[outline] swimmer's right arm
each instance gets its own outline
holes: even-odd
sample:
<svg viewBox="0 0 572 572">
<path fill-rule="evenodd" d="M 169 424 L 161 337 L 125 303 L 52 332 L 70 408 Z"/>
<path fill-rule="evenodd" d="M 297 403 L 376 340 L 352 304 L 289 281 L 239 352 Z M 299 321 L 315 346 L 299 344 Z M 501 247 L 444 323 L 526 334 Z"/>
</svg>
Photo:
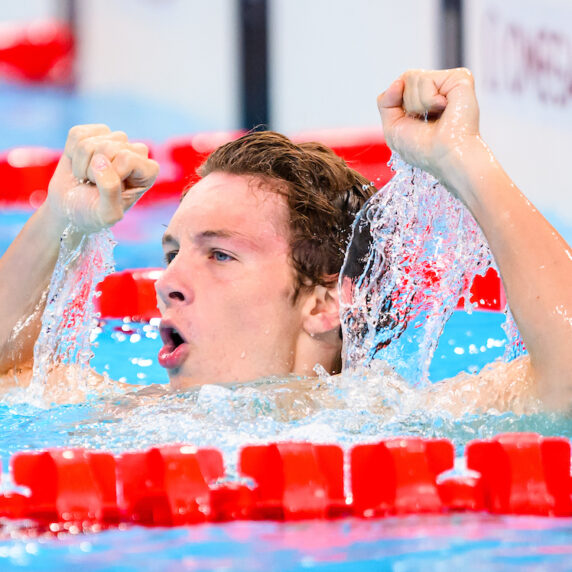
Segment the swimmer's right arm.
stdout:
<svg viewBox="0 0 572 572">
<path fill-rule="evenodd" d="M 479 112 L 472 76 L 467 69 L 428 71 L 420 70 L 408 72 L 394 82 L 378 100 L 386 138 L 391 148 L 399 152 L 406 161 L 422 168 L 436 176 L 450 192 L 462 200 L 478 222 L 488 241 L 501 274 L 510 306 L 530 356 L 530 371 L 538 397 L 552 409 L 572 408 L 572 249 L 511 181 L 480 136 L 479 129 Z M 490 407 L 496 406 L 493 395 Z"/>
<path fill-rule="evenodd" d="M 34 213 L 0 260 L 0 375 L 14 368 L 24 368 L 31 365 L 34 343 L 39 333 L 46 292 L 57 260 L 62 234 L 67 227 L 74 228 L 66 240 L 77 241 L 83 236 L 111 226 L 122 218 L 124 214 L 154 182 L 158 173 L 158 163 L 148 158 L 148 148 L 140 143 L 130 143 L 123 132 L 111 132 L 106 125 L 81 125 L 70 130 L 64 151 L 49 185 L 47 200 Z"/>
</svg>

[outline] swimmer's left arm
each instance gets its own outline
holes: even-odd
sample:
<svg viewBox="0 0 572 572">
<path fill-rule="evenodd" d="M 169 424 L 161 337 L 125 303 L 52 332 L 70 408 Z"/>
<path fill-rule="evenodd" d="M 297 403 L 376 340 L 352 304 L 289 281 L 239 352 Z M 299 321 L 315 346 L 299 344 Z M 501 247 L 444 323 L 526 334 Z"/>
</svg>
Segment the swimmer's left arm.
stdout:
<svg viewBox="0 0 572 572">
<path fill-rule="evenodd" d="M 148 158 L 147 146 L 137 143 L 130 143 L 123 132 L 111 132 L 108 127 L 101 125 L 74 126 L 69 133 L 65 149 L 49 185 L 47 199 L 30 218 L 0 260 L 0 375 L 10 370 L 31 367 L 34 343 L 39 333 L 46 294 L 58 255 L 62 233 L 67 228 L 74 228 L 67 240 L 77 241 L 84 235 L 110 226 L 122 218 L 126 210 L 153 184 L 158 172 L 158 163 Z"/>
<path fill-rule="evenodd" d="M 396 81 L 378 100 L 387 142 L 407 161 L 432 173 L 455 195 L 463 201 L 478 222 L 488 241 L 501 274 L 510 306 L 530 356 L 531 373 L 535 380 L 537 393 L 550 408 L 571 407 L 572 401 L 572 249 L 518 189 L 502 168 L 480 136 L 478 124 L 479 113 L 471 74 L 466 69 L 429 72 L 421 71 L 409 72 Z M 430 121 L 423 121 L 427 113 Z"/>
</svg>

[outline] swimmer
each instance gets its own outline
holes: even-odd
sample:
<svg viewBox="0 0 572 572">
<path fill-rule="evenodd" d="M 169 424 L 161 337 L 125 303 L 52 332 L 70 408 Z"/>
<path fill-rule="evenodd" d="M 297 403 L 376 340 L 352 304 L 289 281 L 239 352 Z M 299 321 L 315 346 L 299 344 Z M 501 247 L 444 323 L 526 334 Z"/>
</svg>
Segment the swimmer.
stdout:
<svg viewBox="0 0 572 572">
<path fill-rule="evenodd" d="M 374 190 L 366 179 L 349 168 L 328 149 L 318 144 L 296 145 L 277 133 L 251 133 L 216 150 L 200 169 L 201 180 L 186 192 L 163 237 L 167 268 L 156 284 L 159 309 L 162 315 L 159 363 L 167 369 L 172 388 L 179 389 L 206 383 L 244 382 L 266 376 L 311 375 L 317 362 L 330 373 L 338 373 L 342 364 L 337 278 L 354 216 Z M 493 364 L 476 377 L 463 375 L 434 384 L 424 393 L 427 402 L 438 403 L 444 394 L 453 395 L 476 409 L 522 409 L 526 400 L 539 398 L 548 409 L 568 408 L 572 402 L 572 370 L 567 356 L 572 340 L 571 310 L 572 255 L 567 244 L 512 183 L 479 135 L 478 110 L 472 77 L 466 69 L 429 72 L 412 70 L 399 78 L 377 99 L 386 140 L 406 161 L 433 174 L 467 206 L 483 230 L 498 264 L 511 308 L 530 356 L 514 364 Z M 20 379 L 30 376 L 33 344 L 39 331 L 42 301 L 57 258 L 61 233 L 71 223 L 77 229 L 71 239 L 113 225 L 154 181 L 159 170 L 143 145 L 128 142 L 126 135 L 99 125 L 73 127 L 49 188 L 47 201 L 36 211 L 0 261 L 0 299 L 11 301 L 0 309 L 0 372 L 11 381 L 17 368 Z M 33 315 L 17 338 L 11 334 L 19 319 Z"/>
</svg>

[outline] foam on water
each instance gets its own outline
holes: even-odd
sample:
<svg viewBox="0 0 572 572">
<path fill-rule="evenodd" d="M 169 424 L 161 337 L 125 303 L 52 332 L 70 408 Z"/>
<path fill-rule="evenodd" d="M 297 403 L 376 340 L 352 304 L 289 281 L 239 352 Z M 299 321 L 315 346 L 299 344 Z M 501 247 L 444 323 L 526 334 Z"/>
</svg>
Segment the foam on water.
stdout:
<svg viewBox="0 0 572 572">
<path fill-rule="evenodd" d="M 424 397 L 418 389 L 407 386 L 394 374 L 380 371 L 378 375 L 360 375 L 313 379 L 265 379 L 245 384 L 206 385 L 181 393 L 171 392 L 167 386 L 152 386 L 126 393 L 93 398 L 82 403 L 41 409 L 28 405 L 0 405 L 0 453 L 6 464 L 9 455 L 19 450 L 52 447 L 81 447 L 109 450 L 117 453 L 169 443 L 186 443 L 201 447 L 216 447 L 223 453 L 228 475 L 235 477 L 239 449 L 247 444 L 288 440 L 335 443 L 347 448 L 356 443 L 375 442 L 390 436 L 407 435 L 449 438 L 460 448 L 470 439 L 491 437 L 496 433 L 510 431 L 537 431 L 543 434 L 558 434 L 572 436 L 572 427 L 568 419 L 554 415 L 503 413 L 494 410 L 475 413 L 471 403 L 467 402 L 467 411 L 461 415 L 450 412 L 446 402 L 437 402 L 434 407 L 425 407 Z"/>
</svg>

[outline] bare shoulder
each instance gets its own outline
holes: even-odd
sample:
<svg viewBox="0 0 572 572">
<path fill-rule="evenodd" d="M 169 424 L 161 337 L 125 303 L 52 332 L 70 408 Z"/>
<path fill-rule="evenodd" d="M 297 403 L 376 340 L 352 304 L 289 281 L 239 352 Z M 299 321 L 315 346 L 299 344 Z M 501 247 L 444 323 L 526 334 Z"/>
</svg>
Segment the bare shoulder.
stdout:
<svg viewBox="0 0 572 572">
<path fill-rule="evenodd" d="M 4 396 L 10 391 L 16 388 L 27 388 L 31 382 L 33 371 L 32 363 L 27 363 L 21 366 L 14 367 L 5 372 L 0 375 L 0 397 Z"/>
<path fill-rule="evenodd" d="M 54 403 L 77 403 L 85 400 L 88 394 L 101 394 L 112 391 L 133 390 L 134 386 L 113 381 L 90 368 L 81 368 L 74 364 L 60 364 L 51 368 L 46 376 L 44 390 L 48 401 Z M 0 376 L 0 399 L 20 389 L 27 389 L 33 381 L 33 364 L 31 362 L 10 370 Z"/>
<path fill-rule="evenodd" d="M 440 407 L 456 415 L 462 415 L 466 413 L 480 413 L 494 410 L 500 412 L 511 411 L 518 414 L 534 413 L 542 409 L 542 405 L 538 395 L 537 388 L 528 356 L 522 356 L 510 362 L 496 361 L 487 365 L 477 374 L 460 373 L 455 377 L 437 382 L 428 388 L 424 397 L 431 407 Z"/>
</svg>

